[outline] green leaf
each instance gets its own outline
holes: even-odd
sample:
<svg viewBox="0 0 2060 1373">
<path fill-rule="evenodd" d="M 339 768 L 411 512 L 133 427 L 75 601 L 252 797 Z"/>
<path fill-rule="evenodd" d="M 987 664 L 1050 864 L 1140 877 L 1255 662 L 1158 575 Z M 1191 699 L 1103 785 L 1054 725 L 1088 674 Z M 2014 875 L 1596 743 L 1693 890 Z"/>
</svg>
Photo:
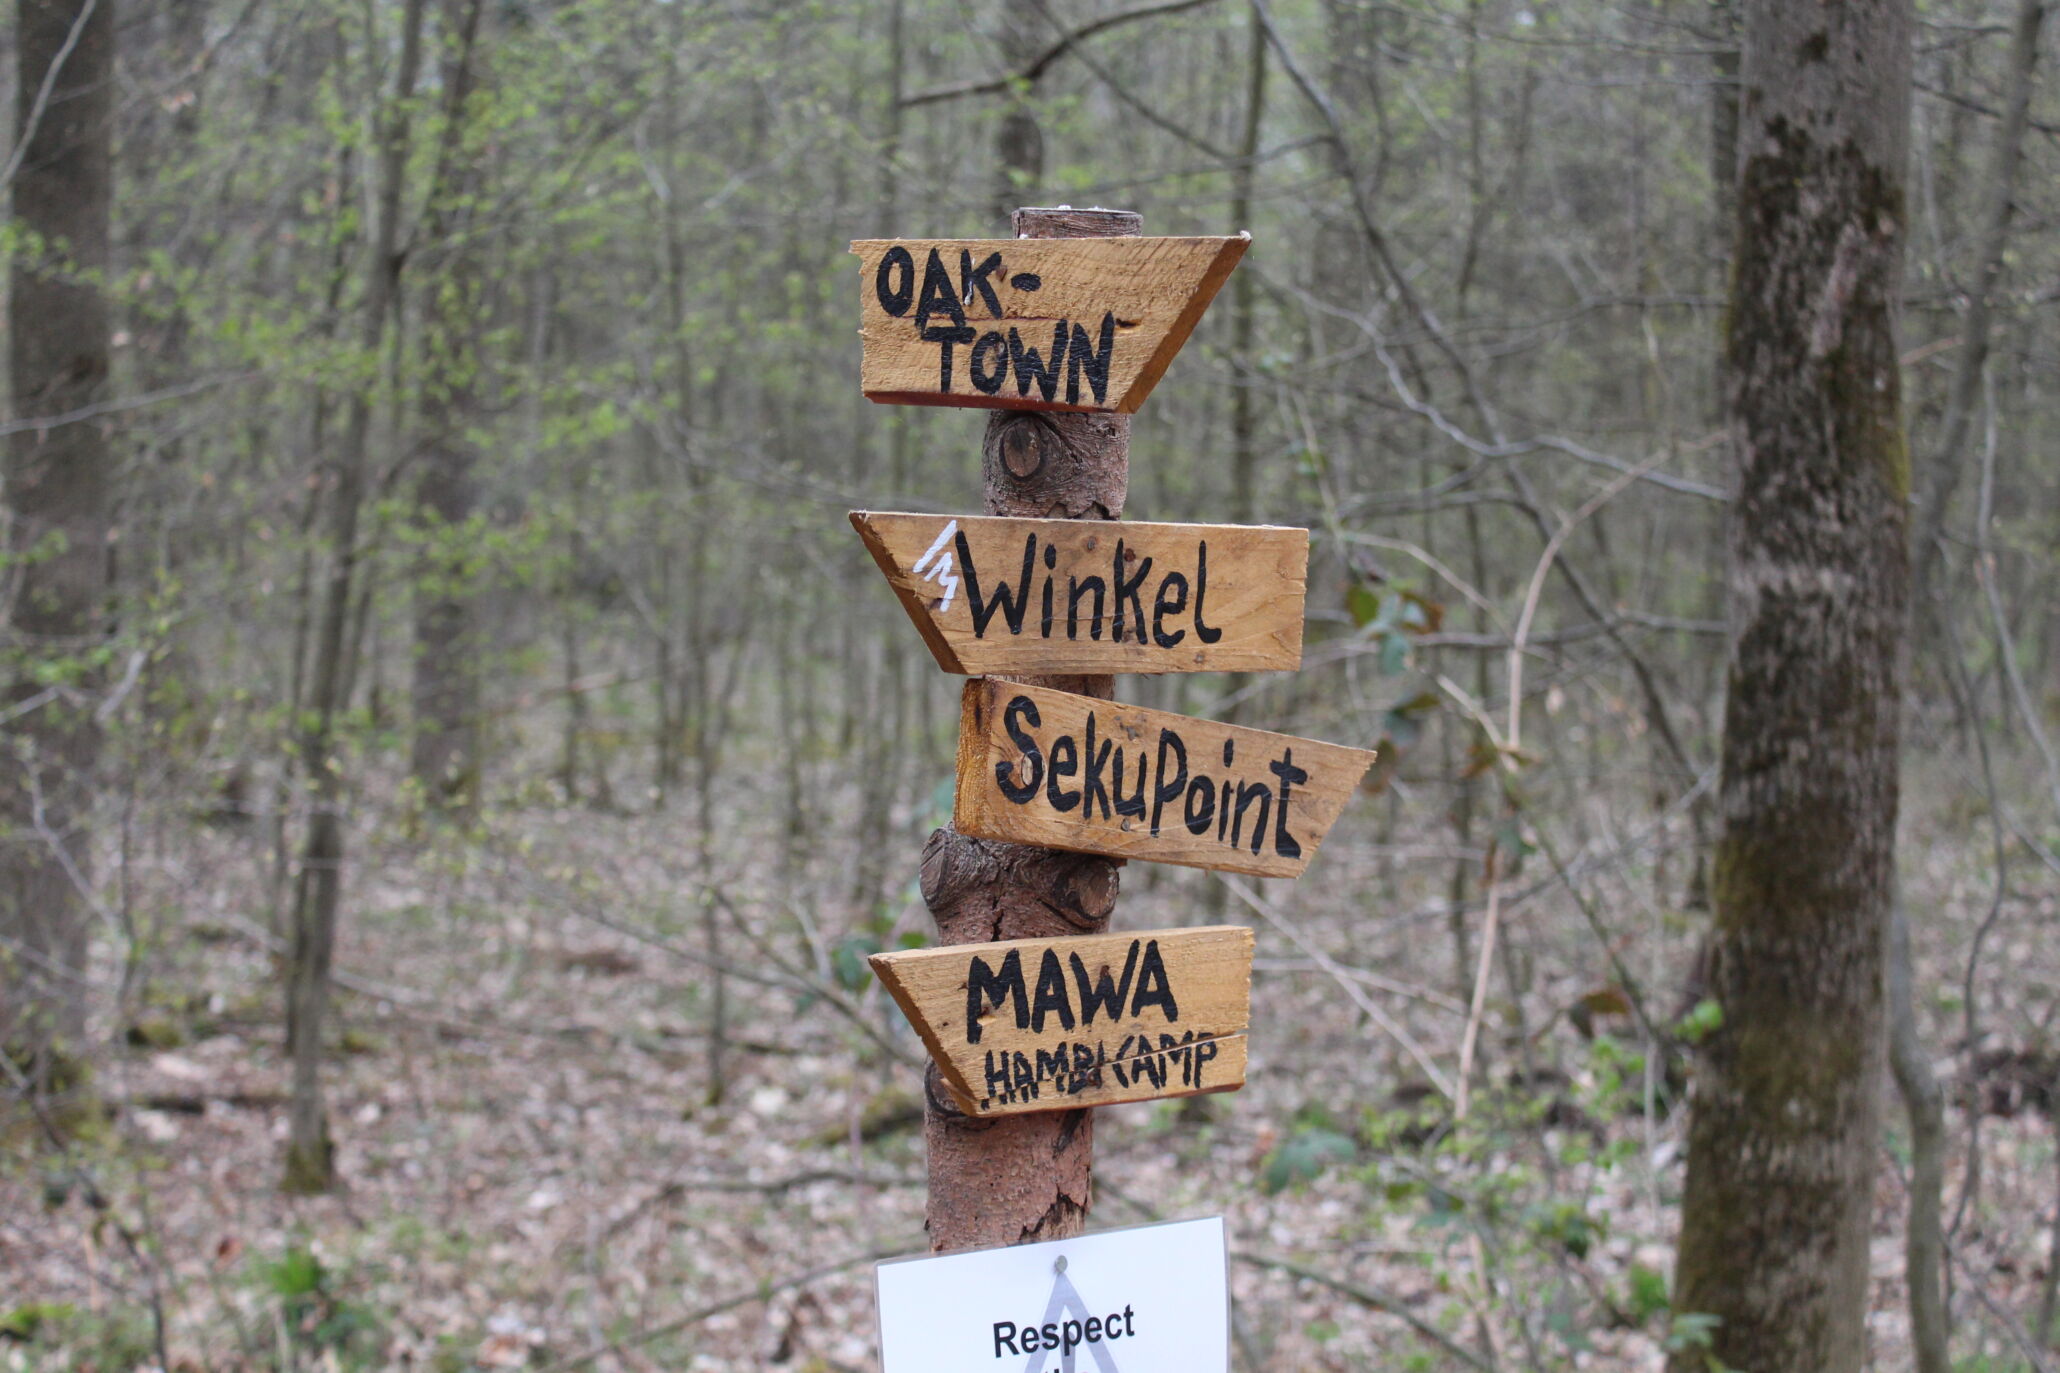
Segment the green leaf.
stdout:
<svg viewBox="0 0 2060 1373">
<path fill-rule="evenodd" d="M 1321 1175 L 1332 1163 L 1351 1162 L 1356 1156 L 1356 1146 L 1350 1138 L 1330 1129 L 1318 1127 L 1301 1130 L 1279 1145 L 1262 1164 L 1260 1180 L 1261 1190 L 1268 1195 L 1273 1195 L 1298 1182 L 1310 1181 Z"/>
<path fill-rule="evenodd" d="M 1697 1044 L 1722 1027 L 1724 1022 L 1724 1014 L 1720 1003 L 1713 999 L 1704 998 L 1676 1023 L 1675 1031 L 1682 1040 L 1690 1044 Z"/>
<path fill-rule="evenodd" d="M 834 949 L 832 957 L 833 970 L 837 981 L 846 991 L 860 992 L 871 981 L 871 971 L 866 961 L 870 955 L 882 951 L 881 940 L 870 934 L 853 934 L 840 941 Z"/>
<path fill-rule="evenodd" d="M 1346 608 L 1357 627 L 1364 628 L 1375 620 L 1380 611 L 1380 599 L 1376 593 L 1363 584 L 1355 584 L 1347 590 L 1345 601 Z"/>
</svg>

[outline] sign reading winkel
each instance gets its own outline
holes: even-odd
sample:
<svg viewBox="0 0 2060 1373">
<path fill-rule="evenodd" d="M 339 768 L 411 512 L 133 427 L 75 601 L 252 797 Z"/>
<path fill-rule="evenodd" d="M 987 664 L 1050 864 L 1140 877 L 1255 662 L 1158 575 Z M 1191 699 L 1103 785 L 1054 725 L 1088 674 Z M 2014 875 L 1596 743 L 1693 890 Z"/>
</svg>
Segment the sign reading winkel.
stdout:
<svg viewBox="0 0 2060 1373">
<path fill-rule="evenodd" d="M 1136 673 L 1291 670 L 1301 664 L 1309 533 L 1298 528 L 1030 519 L 856 511 L 849 518 L 943 671 L 958 673 Z"/>
</svg>

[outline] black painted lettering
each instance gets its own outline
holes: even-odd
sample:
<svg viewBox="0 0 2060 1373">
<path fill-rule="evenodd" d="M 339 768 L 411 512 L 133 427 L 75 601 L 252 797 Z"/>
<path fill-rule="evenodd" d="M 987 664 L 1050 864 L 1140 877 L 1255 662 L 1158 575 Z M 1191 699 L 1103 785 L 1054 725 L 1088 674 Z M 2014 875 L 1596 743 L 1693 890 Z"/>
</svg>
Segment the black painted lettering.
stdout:
<svg viewBox="0 0 2060 1373">
<path fill-rule="evenodd" d="M 1170 572 L 1163 580 L 1154 598 L 1152 629 L 1152 639 L 1161 648 L 1172 649 L 1185 637 L 1186 630 L 1175 630 L 1169 634 L 1163 627 L 1164 617 L 1169 614 L 1178 615 L 1186 608 L 1189 587 L 1187 580 L 1180 572 Z"/>
<path fill-rule="evenodd" d="M 1013 1003 L 1015 1023 L 1018 1029 L 1026 1028 L 1029 1018 L 1027 996 L 1020 949 L 1012 949 L 1003 959 L 999 971 L 994 970 L 980 954 L 972 956 L 967 983 L 966 1035 L 968 1043 L 979 1044 L 982 1034 L 982 1018 L 991 1010 L 999 1010 L 1005 999 Z"/>
<path fill-rule="evenodd" d="M 1012 1099 L 1012 1082 L 1006 1050 L 999 1055 L 990 1049 L 985 1056 L 984 1076 L 986 1092 L 989 1097 L 1006 1101 Z"/>
<path fill-rule="evenodd" d="M 1040 1327 L 1041 1338 L 1043 1347 L 1047 1349 L 1056 1348 L 1058 1341 L 1057 1324 L 1048 1322 Z"/>
<path fill-rule="evenodd" d="M 1048 570 L 1044 580 L 1042 593 L 1041 636 L 1046 639 L 1050 639 L 1054 621 L 1054 579 Z M 1057 560 L 1056 545 L 1046 544 L 1043 560 L 1047 569 L 1055 568 Z"/>
<path fill-rule="evenodd" d="M 1269 764 L 1269 768 L 1279 779 L 1278 806 L 1276 812 L 1274 842 L 1276 854 L 1290 859 L 1301 857 L 1302 851 L 1300 844 L 1288 831 L 1287 826 L 1292 785 L 1308 782 L 1306 771 L 1292 764 L 1292 749 L 1287 749 L 1280 760 Z"/>
<path fill-rule="evenodd" d="M 949 319 L 956 328 L 963 330 L 968 324 L 949 274 L 942 262 L 936 249 L 931 248 L 927 256 L 921 293 L 914 320 L 916 329 L 928 331 L 932 314 L 940 314 Z"/>
<path fill-rule="evenodd" d="M 1121 643 L 1126 633 L 1126 600 L 1131 613 L 1130 622 L 1135 624 L 1138 642 L 1146 643 L 1147 625 L 1140 598 L 1141 588 L 1152 567 L 1153 559 L 1148 556 L 1138 560 L 1133 552 L 1126 560 L 1126 548 L 1123 540 L 1119 538 L 1116 546 L 1113 577 L 1115 610 L 1111 641 Z M 1125 563 L 1130 559 L 1138 563 L 1134 576 L 1125 579 Z"/>
<path fill-rule="evenodd" d="M 1145 811 L 1146 770 L 1142 755 L 1138 756 L 1137 783 L 1134 795 L 1124 796 L 1124 750 L 1119 745 L 1115 751 L 1113 763 L 1113 786 L 1116 814 L 1133 817 L 1144 817 Z"/>
<path fill-rule="evenodd" d="M 1008 1354 L 1019 1355 L 1022 1351 L 1017 1348 L 1017 1327 L 1014 1322 L 1000 1321 L 993 1324 L 995 1352 L 994 1356 L 997 1360 L 1002 1357 L 1005 1349 Z"/>
<path fill-rule="evenodd" d="M 1078 404 L 1080 400 L 1080 377 L 1085 373 L 1097 404 L 1106 404 L 1106 395 L 1115 334 L 1115 320 L 1112 312 L 1105 312 L 1099 331 L 1099 346 L 1091 352 L 1087 330 L 1081 325 L 1073 323 L 1067 358 L 1067 404 Z"/>
<path fill-rule="evenodd" d="M 976 638 L 982 638 L 998 610 L 1002 614 L 1011 634 L 1020 634 L 1030 595 L 1030 585 L 1034 576 L 1037 539 L 1034 532 L 1026 535 L 1020 579 L 1012 598 L 1010 585 L 1004 580 L 998 580 L 991 595 L 983 603 L 978 574 L 972 558 L 970 544 L 962 529 L 954 540 L 971 612 Z"/>
<path fill-rule="evenodd" d="M 1067 325 L 1062 321 L 1056 324 L 1048 362 L 1040 356 L 1036 348 L 1025 345 L 1017 328 L 1011 327 L 1008 334 L 1008 352 L 1018 396 L 1027 396 L 1033 384 L 1046 402 L 1054 400 L 1066 349 Z"/>
<path fill-rule="evenodd" d="M 1067 636 L 1069 640 L 1076 639 L 1079 620 L 1079 609 L 1081 598 L 1091 590 L 1093 597 L 1093 611 L 1088 623 L 1091 641 L 1100 641 L 1102 634 L 1102 623 L 1105 610 L 1105 583 L 1098 575 L 1084 578 L 1069 578 L 1068 597 Z"/>
<path fill-rule="evenodd" d="M 995 330 L 980 336 L 973 348 L 970 363 L 970 377 L 974 388 L 983 394 L 994 395 L 999 393 L 1008 373 L 1005 338 Z"/>
<path fill-rule="evenodd" d="M 1207 546 L 1206 540 L 1199 541 L 1194 592 L 1194 628 L 1197 636 L 1203 644 L 1213 644 L 1221 640 L 1223 631 L 1219 628 L 1209 626 L 1204 621 L 1207 577 Z"/>
<path fill-rule="evenodd" d="M 1111 1021 L 1120 1020 L 1130 993 L 1133 977 L 1138 963 L 1141 941 L 1132 939 L 1120 979 L 1114 981 L 1107 967 L 1102 968 L 1096 981 L 1091 982 L 1084 962 L 1077 952 L 1069 956 L 1080 1003 L 1081 1023 L 1090 1027 L 1099 1013 Z"/>
<path fill-rule="evenodd" d="M 1205 777 L 1197 777 L 1187 789 L 1184 807 L 1184 821 L 1189 832 L 1198 836 L 1205 835 L 1211 826 L 1215 812 L 1215 784 Z"/>
<path fill-rule="evenodd" d="M 1013 803 L 1026 804 L 1036 795 L 1041 784 L 1044 768 L 1043 756 L 1034 737 L 1021 729 L 1018 720 L 1025 720 L 1034 729 L 1042 724 L 1035 704 L 1027 697 L 1019 695 L 1013 698 L 1004 712 L 1003 722 L 1006 731 L 1021 753 L 1021 764 L 1028 769 L 1028 777 L 1019 786 L 1010 780 L 1017 766 L 1007 759 L 997 761 L 995 771 L 997 782 L 1004 796 Z"/>
<path fill-rule="evenodd" d="M 1075 1028 L 1075 1018 L 1068 994 L 1064 972 L 1056 951 L 1047 946 L 1041 957 L 1031 1016 L 1031 1029 L 1036 1033 L 1043 1034 L 1047 1015 L 1056 1015 L 1063 1029 L 1070 1031 Z"/>
<path fill-rule="evenodd" d="M 1154 772 L 1158 783 L 1152 788 L 1154 800 L 1150 822 L 1150 832 L 1155 837 L 1160 833 L 1162 812 L 1167 803 L 1179 799 L 1188 782 L 1187 755 L 1184 741 L 1171 730 L 1162 728 L 1160 732 Z M 1170 753 L 1177 761 L 1178 772 L 1169 778 L 1168 757 Z"/>
<path fill-rule="evenodd" d="M 1028 1353 L 1034 1353 L 1045 1347 L 1040 1341 L 1039 1337 L 1040 1333 L 1038 1327 L 1024 1327 L 1021 1337 L 1022 1351 Z"/>
<path fill-rule="evenodd" d="M 1003 316 L 1000 303 L 993 287 L 987 280 L 988 276 L 1000 269 L 1002 261 L 999 251 L 990 254 L 977 268 L 972 265 L 970 250 L 962 249 L 960 266 L 961 302 L 970 308 L 977 293 L 994 319 Z"/>
<path fill-rule="evenodd" d="M 1259 851 L 1266 837 L 1267 822 L 1272 796 L 1272 787 L 1259 781 L 1238 785 L 1235 806 L 1230 830 L 1229 843 L 1234 848 L 1240 846 L 1243 822 L 1247 810 L 1256 802 L 1257 814 L 1252 837 L 1252 847 L 1254 854 Z"/>
<path fill-rule="evenodd" d="M 876 298 L 885 312 L 896 318 L 907 315 L 914 299 L 915 271 L 912 256 L 906 247 L 896 244 L 886 251 L 876 271 L 875 286 Z M 895 274 L 899 272 L 899 284 L 895 285 Z"/>
<path fill-rule="evenodd" d="M 1090 709 L 1086 726 L 1083 756 L 1086 766 L 1083 782 L 1083 819 L 1092 819 L 1095 801 L 1098 795 L 1101 803 L 1103 818 L 1108 820 L 1112 815 L 1110 797 L 1104 781 L 1104 770 L 1113 747 L 1113 741 L 1106 739 L 1101 740 L 1098 748 L 1095 734 L 1097 722 L 1096 713 Z"/>
<path fill-rule="evenodd" d="M 1156 940 L 1147 941 L 1140 967 L 1135 995 L 1131 1008 L 1132 1019 L 1139 1016 L 1147 1006 L 1158 1006 L 1169 1022 L 1178 1023 L 1179 1009 L 1170 985 L 1168 974 Z"/>
<path fill-rule="evenodd" d="M 1061 789 L 1060 782 L 1062 778 L 1078 775 L 1079 767 L 1077 744 L 1071 735 L 1062 735 L 1053 741 L 1050 754 L 1046 792 L 1046 799 L 1052 808 L 1061 813 L 1069 812 L 1081 802 L 1082 792 L 1078 789 Z"/>
</svg>

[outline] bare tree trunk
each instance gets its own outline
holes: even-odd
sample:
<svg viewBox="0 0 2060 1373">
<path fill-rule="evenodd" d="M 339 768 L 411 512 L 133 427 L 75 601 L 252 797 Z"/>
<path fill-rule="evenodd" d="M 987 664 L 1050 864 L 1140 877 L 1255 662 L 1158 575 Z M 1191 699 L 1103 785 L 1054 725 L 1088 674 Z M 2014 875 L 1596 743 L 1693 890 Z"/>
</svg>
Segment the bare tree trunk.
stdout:
<svg viewBox="0 0 2060 1373">
<path fill-rule="evenodd" d="M 929 1066 L 926 1078 L 926 1132 L 929 1184 L 926 1226 L 933 1249 L 940 1252 L 1017 1244 L 1079 1234 L 1090 1206 L 1093 1122 L 1088 1108 L 981 1119 L 964 1116 Z M 921 887 L 944 944 L 1096 933 L 1106 930 L 1119 887 L 1117 864 L 1092 856 L 972 839 L 945 828 L 933 833 L 922 858 Z M 983 460 L 988 513 L 1023 517 L 1113 519 L 1120 516 L 1127 491 L 1129 417 L 996 412 L 988 421 Z M 1140 232 L 1139 216 L 1127 212 L 1024 209 L 1013 215 L 1017 235 L 1035 237 L 1121 236 Z M 1110 678 L 1040 677 L 1022 680 L 1110 698 Z"/>
<path fill-rule="evenodd" d="M 1945 1251 L 1942 1208 L 1945 1138 L 1943 1094 L 1918 1031 L 1914 1001 L 1911 944 L 1907 912 L 1898 896 L 1893 907 L 1888 955 L 1889 1047 L 1892 1070 L 1909 1118 L 1911 1165 L 1905 1245 L 1906 1278 L 1916 1373 L 1952 1373 L 1949 1355 L 1950 1317 L 1944 1297 Z"/>
<path fill-rule="evenodd" d="M 1695 1084 L 1674 1310 L 1717 1317 L 1708 1348 L 1682 1347 L 1671 1358 L 1673 1373 L 1706 1373 L 1712 1354 L 1729 1368 L 1857 1373 L 1864 1365 L 1869 1223 L 1883 1060 L 1883 973 L 1893 885 L 1901 658 L 1908 585 L 1908 477 L 1896 342 L 1909 110 L 1912 16 L 1910 0 L 1856 0 L 1809 6 L 1754 0 L 1744 6 L 1738 232 L 1728 355 L 1739 484 L 1729 515 L 1731 644 L 1709 982 L 1725 1021 L 1705 1042 Z"/>
<path fill-rule="evenodd" d="M 478 633 L 476 593 L 468 584 L 466 528 L 478 505 L 475 446 L 468 432 L 478 413 L 479 325 L 483 279 L 478 244 L 468 241 L 483 178 L 483 151 L 470 146 L 468 109 L 475 86 L 477 42 L 483 0 L 445 0 L 445 23 L 455 31 L 455 45 L 446 55 L 441 83 L 445 94 L 444 124 L 424 237 L 447 265 L 429 292 L 422 415 L 425 449 L 417 489 L 417 507 L 425 545 L 414 588 L 411 773 L 431 806 L 468 814 L 477 806 L 481 775 L 481 655 L 485 647 Z"/>
<path fill-rule="evenodd" d="M 105 633 L 113 456 L 101 425 L 72 423 L 26 430 L 8 440 L 4 477 L 11 600 L 0 607 L 3 698 L 12 711 L 0 756 L 0 1052 L 16 1058 L 39 1093 L 60 1091 L 74 1074 L 65 1066 L 85 1032 L 83 988 L 90 910 L 82 885 L 91 866 L 85 824 L 101 740 L 90 702 L 76 690 L 95 681 L 87 655 Z M 20 0 L 16 38 L 17 139 L 23 150 L 12 192 L 15 222 L 26 237 L 11 255 L 9 377 L 15 418 L 63 415 L 101 400 L 108 382 L 110 317 L 100 284 L 109 262 L 114 29 L 111 0 Z"/>
<path fill-rule="evenodd" d="M 332 495 L 328 569 L 323 590 L 300 754 L 311 787 L 311 815 L 295 892 L 286 989 L 287 1050 L 292 1064 L 289 1133 L 282 1186 L 290 1192 L 322 1192 L 334 1184 L 335 1170 L 321 1083 L 322 1039 L 345 853 L 343 824 L 344 782 L 334 753 L 336 716 L 345 707 L 349 675 L 347 631 L 356 577 L 358 520 L 363 499 L 374 386 L 367 382 L 352 396 L 344 434 L 331 466 Z M 359 345 L 366 360 L 378 359 L 399 282 L 398 219 L 409 137 L 409 104 L 420 68 L 424 0 L 407 0 L 395 91 L 380 119 L 376 218 L 367 250 Z"/>
<path fill-rule="evenodd" d="M 1933 465 L 1926 480 L 1918 521 L 1913 570 L 1918 614 L 1932 614 L 1930 585 L 1937 556 L 1936 544 L 1964 463 L 1961 459 L 1990 349 L 1994 296 L 2001 279 L 2016 205 L 2016 184 L 2032 93 L 2045 0 L 2019 0 L 2010 52 L 2010 83 L 2003 123 L 1986 186 L 1987 206 L 1973 289 L 1969 297 L 1953 379 Z"/>
</svg>

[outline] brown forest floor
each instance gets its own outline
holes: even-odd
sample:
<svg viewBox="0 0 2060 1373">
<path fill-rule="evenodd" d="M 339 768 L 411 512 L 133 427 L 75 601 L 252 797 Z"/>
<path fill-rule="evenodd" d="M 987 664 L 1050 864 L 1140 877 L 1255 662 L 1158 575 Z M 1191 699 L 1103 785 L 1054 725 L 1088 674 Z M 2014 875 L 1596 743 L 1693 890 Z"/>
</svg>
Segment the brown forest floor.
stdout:
<svg viewBox="0 0 2060 1373">
<path fill-rule="evenodd" d="M 474 837 L 413 837 L 397 815 L 356 836 L 330 1103 L 347 1188 L 331 1198 L 289 1199 L 276 1189 L 284 1127 L 276 981 L 264 934 L 265 852 L 256 834 L 190 825 L 145 835 L 132 859 L 137 911 L 156 930 L 126 1017 L 96 1079 L 114 1112 L 73 1151 L 112 1205 L 98 1214 L 65 1168 L 16 1133 L 0 1166 L 0 1368 L 153 1368 L 149 1290 L 157 1287 L 174 1368 L 874 1369 L 870 1257 L 922 1250 L 921 1132 L 908 1118 L 918 1079 L 817 997 L 732 983 L 730 1082 L 721 1106 L 705 1105 L 707 977 L 691 958 L 703 938 L 690 823 L 677 811 L 630 817 L 541 807 L 503 809 Z M 1472 1351 L 1493 1340 L 1506 1368 L 1659 1369 L 1668 1320 L 1652 1284 L 1668 1273 L 1682 1167 L 1680 1114 L 1651 1119 L 1629 1024 L 1599 1000 L 1605 1040 L 1589 1041 L 1561 1011 L 1601 985 L 1593 940 L 1532 871 L 1509 918 L 1528 1052 L 1506 998 L 1491 1017 L 1492 1082 L 1525 1085 L 1486 1092 L 1471 1131 L 1455 1142 L 1406 1049 L 1307 955 L 1302 941 L 1372 978 L 1341 975 L 1450 1075 L 1463 1021 L 1449 1004 L 1451 955 L 1437 898 L 1450 871 L 1449 831 L 1373 835 L 1389 803 L 1362 799 L 1302 884 L 1264 887 L 1282 923 L 1261 918 L 1250 1087 L 1235 1095 L 1105 1109 L 1099 1116 L 1097 1226 L 1225 1213 L 1242 1368 L 1343 1370 L 1462 1367 L 1379 1304 L 1388 1301 Z M 1958 1234 L 1957 1347 L 1969 1369 L 2029 1368 L 2008 1329 L 2035 1311 L 2053 1207 L 2053 1133 L 2033 1110 L 1983 1123 L 1981 1192 Z M 777 838 L 757 834 L 719 847 L 714 881 L 769 948 L 834 983 L 833 947 L 853 925 L 843 864 L 787 872 Z M 1589 850 L 1613 861 L 1594 881 L 1634 968 L 1671 1014 L 1693 922 L 1650 896 L 1680 875 L 1661 866 L 1667 834 L 1593 823 Z M 1998 1044 L 2021 1043 L 2052 955 L 2050 899 L 2010 895 L 1989 951 Z M 1913 899 L 1946 916 L 1925 946 L 1961 950 L 1989 900 L 1973 844 L 1913 851 Z M 1117 925 L 1130 928 L 1252 918 L 1204 875 L 1129 867 Z M 1882 1170 L 1871 1327 L 1880 1369 L 1908 1367 L 1900 1278 L 1900 1180 Z M 1926 970 L 1931 1043 L 1958 1031 L 1955 967 Z M 859 1010 L 911 1057 L 918 1048 L 883 995 L 865 990 Z M 924 827 L 903 815 L 892 833 L 911 874 Z M 1948 1206 L 1962 1185 L 1967 1122 L 1956 1110 Z M 928 927 L 908 891 L 889 906 L 896 930 Z M 1485 1258 L 1498 1298 L 1484 1321 L 1476 1260 Z M 1281 1259 L 1336 1280 L 1330 1287 L 1261 1265 Z M 732 926 L 729 957 L 770 968 Z M 1891 1093 L 1889 1159 L 1902 1135 Z"/>
</svg>

